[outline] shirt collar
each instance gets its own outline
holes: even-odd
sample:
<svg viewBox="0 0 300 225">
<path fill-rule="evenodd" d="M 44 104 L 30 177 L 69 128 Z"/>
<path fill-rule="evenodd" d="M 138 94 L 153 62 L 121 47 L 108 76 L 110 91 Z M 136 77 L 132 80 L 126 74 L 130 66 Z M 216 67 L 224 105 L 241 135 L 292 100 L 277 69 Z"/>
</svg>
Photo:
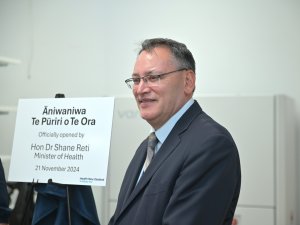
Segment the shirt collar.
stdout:
<svg viewBox="0 0 300 225">
<path fill-rule="evenodd" d="M 177 122 L 181 117 L 188 109 L 194 102 L 194 99 L 191 98 L 188 102 L 186 102 L 184 106 L 169 119 L 163 126 L 155 131 L 156 137 L 158 138 L 160 146 L 163 143 L 173 128 Z"/>
</svg>

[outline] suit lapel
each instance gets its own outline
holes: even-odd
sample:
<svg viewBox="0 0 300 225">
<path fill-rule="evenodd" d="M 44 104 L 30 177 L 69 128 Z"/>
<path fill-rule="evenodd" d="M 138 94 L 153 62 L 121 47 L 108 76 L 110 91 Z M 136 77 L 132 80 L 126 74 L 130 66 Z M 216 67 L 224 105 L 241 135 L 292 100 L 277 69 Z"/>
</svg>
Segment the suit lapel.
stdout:
<svg viewBox="0 0 300 225">
<path fill-rule="evenodd" d="M 145 160 L 147 147 L 147 141 L 145 140 L 141 145 L 139 148 L 140 151 L 137 152 L 136 159 L 131 160 L 135 163 L 132 164 L 133 166 L 131 170 L 129 171 L 128 175 L 129 175 L 127 179 L 129 180 L 127 183 L 128 187 L 127 185 L 126 191 L 123 202 L 123 208 L 133 190 L 135 189 L 137 180 L 140 174 L 142 167 L 143 164 Z"/>
<path fill-rule="evenodd" d="M 178 137 L 174 137 L 173 140 L 170 141 L 171 145 L 164 145 L 165 147 L 162 146 L 160 150 L 157 154 L 152 160 L 146 171 L 143 175 L 140 180 L 135 187 L 127 200 L 125 204 L 125 207 L 130 204 L 133 199 L 146 187 L 154 173 L 158 170 L 160 166 L 168 157 L 173 151 L 176 147 L 178 145 L 179 141 Z"/>
</svg>

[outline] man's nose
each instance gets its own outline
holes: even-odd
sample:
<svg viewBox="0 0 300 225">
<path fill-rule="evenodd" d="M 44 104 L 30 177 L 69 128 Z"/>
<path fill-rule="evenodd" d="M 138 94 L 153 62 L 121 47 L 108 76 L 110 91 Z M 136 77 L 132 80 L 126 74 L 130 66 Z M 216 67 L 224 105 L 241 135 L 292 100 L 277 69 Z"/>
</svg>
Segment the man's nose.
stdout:
<svg viewBox="0 0 300 225">
<path fill-rule="evenodd" d="M 136 84 L 136 89 L 137 93 L 140 93 L 145 91 L 149 87 L 148 84 L 147 80 L 143 79 L 141 79 L 139 84 L 137 86 Z"/>
</svg>

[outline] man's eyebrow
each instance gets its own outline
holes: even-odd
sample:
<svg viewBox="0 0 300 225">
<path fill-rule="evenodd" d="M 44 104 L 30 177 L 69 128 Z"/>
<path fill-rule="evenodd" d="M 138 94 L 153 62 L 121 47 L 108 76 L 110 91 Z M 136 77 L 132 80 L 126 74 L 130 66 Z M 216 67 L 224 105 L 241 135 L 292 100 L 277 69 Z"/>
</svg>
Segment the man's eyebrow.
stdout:
<svg viewBox="0 0 300 225">
<path fill-rule="evenodd" d="M 137 73 L 133 73 L 132 76 L 133 77 L 141 77 L 151 75 L 161 74 L 160 73 L 154 70 L 151 70 L 147 72 L 142 76 L 141 75 Z"/>
</svg>

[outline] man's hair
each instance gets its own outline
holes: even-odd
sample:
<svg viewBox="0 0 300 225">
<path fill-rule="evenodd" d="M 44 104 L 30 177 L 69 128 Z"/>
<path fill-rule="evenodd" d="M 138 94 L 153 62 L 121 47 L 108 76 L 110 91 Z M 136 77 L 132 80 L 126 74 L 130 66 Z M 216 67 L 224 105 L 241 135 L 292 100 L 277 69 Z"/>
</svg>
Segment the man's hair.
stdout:
<svg viewBox="0 0 300 225">
<path fill-rule="evenodd" d="M 192 54 L 186 46 L 185 44 L 176 41 L 171 39 L 163 38 L 154 38 L 152 39 L 147 39 L 142 42 L 141 47 L 141 48 L 138 54 L 139 54 L 143 51 L 151 52 L 154 48 L 159 47 L 164 47 L 168 48 L 175 59 L 181 67 L 187 69 L 191 69 L 195 74 L 195 61 Z"/>
</svg>

